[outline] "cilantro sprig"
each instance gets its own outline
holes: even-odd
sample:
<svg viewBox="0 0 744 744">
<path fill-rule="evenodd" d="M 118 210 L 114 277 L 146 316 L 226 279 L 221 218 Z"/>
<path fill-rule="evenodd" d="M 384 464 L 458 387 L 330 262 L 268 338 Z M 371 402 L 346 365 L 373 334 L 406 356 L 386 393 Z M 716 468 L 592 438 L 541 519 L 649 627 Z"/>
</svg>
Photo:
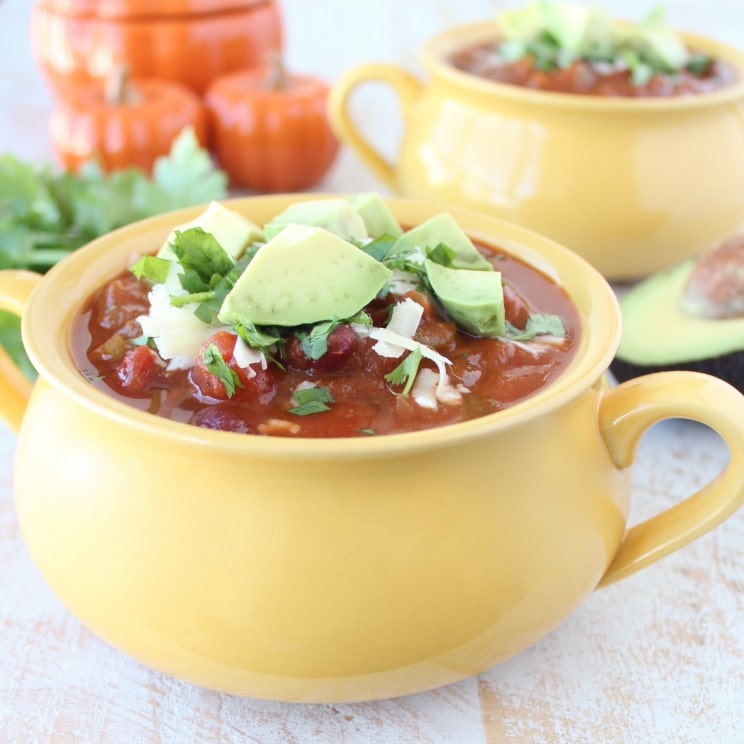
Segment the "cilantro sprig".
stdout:
<svg viewBox="0 0 744 744">
<path fill-rule="evenodd" d="M 327 387 L 318 386 L 295 390 L 292 397 L 296 405 L 288 410 L 289 413 L 300 416 L 315 414 L 330 410 L 329 404 L 334 402 L 331 392 Z"/>
<path fill-rule="evenodd" d="M 43 273 L 71 252 L 101 235 L 132 222 L 170 210 L 225 198 L 227 194 L 227 177 L 223 171 L 216 169 L 208 152 L 200 147 L 192 129 L 185 129 L 174 141 L 169 154 L 157 160 L 151 177 L 143 171 L 134 168 L 105 173 L 95 161 L 85 164 L 77 174 L 57 171 L 51 165 L 26 162 L 10 153 L 0 155 L 0 269 L 28 269 Z M 0 325 L 11 342 L 3 345 L 17 364 L 31 377 L 35 375 L 21 345 L 13 341 L 20 338 L 20 320 L 14 315 L 0 311 Z"/>
</svg>

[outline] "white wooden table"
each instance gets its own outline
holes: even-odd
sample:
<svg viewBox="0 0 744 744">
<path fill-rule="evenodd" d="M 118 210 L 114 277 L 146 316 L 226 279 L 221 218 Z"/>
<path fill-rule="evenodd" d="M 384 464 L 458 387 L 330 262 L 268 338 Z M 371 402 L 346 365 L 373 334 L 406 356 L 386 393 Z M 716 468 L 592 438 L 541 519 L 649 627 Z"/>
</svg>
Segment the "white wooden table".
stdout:
<svg viewBox="0 0 744 744">
<path fill-rule="evenodd" d="M 107 646 L 71 616 L 46 586 L 25 549 L 15 518 L 12 487 L 14 436 L 0 424 L 0 743 L 66 742 L 139 744 L 149 742 L 367 743 L 595 742 L 728 744 L 742 741 L 744 726 L 744 511 L 689 547 L 625 581 L 595 593 L 552 634 L 521 655 L 481 675 L 439 690 L 394 700 L 352 705 L 297 705 L 243 699 L 200 689 L 155 673 Z M 417 68 L 415 52 L 427 37 L 447 25 L 490 16 L 500 4 L 483 0 L 425 0 L 360 2 L 284 0 L 290 66 L 331 79 L 351 64 L 378 58 Z M 29 0 L 0 0 L 0 150 L 39 160 L 50 159 L 46 128 L 51 102 L 31 58 L 28 42 Z M 644 438 L 634 470 L 635 495 L 631 521 L 642 519 L 678 501 L 722 469 L 727 455 L 718 437 L 700 425 L 677 421 L 660 424 Z M 744 47 L 744 9 L 738 0 L 707 2 L 669 0 L 666 5 L 676 26 L 692 28 Z M 346 150 L 320 189 L 330 191 L 384 190 Z M 385 100 L 367 108 L 388 152 L 394 152 L 397 129 Z M 614 1 L 604 3 L 613 12 L 636 18 L 647 3 Z M 318 42 L 330 21 L 336 40 Z"/>
</svg>

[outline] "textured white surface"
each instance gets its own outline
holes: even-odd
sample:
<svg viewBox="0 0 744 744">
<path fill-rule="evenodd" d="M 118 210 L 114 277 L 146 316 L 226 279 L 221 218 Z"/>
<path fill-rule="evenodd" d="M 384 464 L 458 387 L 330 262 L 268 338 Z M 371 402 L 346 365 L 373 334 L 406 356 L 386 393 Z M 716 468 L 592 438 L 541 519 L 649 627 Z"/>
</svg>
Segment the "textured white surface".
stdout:
<svg viewBox="0 0 744 744">
<path fill-rule="evenodd" d="M 330 706 L 288 705 L 237 698 L 196 688 L 157 674 L 111 649 L 79 624 L 49 591 L 29 558 L 18 531 L 12 499 L 12 457 L 16 439 L 0 425 L 0 743 L 41 742 L 154 742 L 359 743 L 374 742 L 487 743 L 505 742 L 732 743 L 742 741 L 744 715 L 744 511 L 692 545 L 623 582 L 593 594 L 559 629 L 523 654 L 476 678 L 429 693 L 378 703 Z M 398 62 L 416 70 L 416 51 L 425 39 L 447 25 L 490 16 L 500 4 L 483 0 L 424 0 L 357 2 L 338 0 L 284 0 L 289 66 L 332 79 L 351 64 L 376 59 Z M 703 427 L 685 422 L 665 422 L 645 436 L 634 470 L 635 493 L 631 521 L 638 521 L 678 501 L 717 473 L 725 463 L 726 451 L 717 437 Z M 28 41 L 29 0 L 0 0 L 0 152 L 12 151 L 26 158 L 50 159 L 45 130 L 51 103 L 30 56 Z M 698 30 L 744 48 L 744 9 L 739 0 L 669 0 L 666 5 L 676 26 Z M 330 191 L 383 190 L 348 150 L 344 152 L 321 188 Z M 359 102 L 384 150 L 394 153 L 397 124 L 389 101 L 369 95 Z M 604 4 L 615 13 L 637 18 L 648 3 L 615 0 Z"/>
</svg>

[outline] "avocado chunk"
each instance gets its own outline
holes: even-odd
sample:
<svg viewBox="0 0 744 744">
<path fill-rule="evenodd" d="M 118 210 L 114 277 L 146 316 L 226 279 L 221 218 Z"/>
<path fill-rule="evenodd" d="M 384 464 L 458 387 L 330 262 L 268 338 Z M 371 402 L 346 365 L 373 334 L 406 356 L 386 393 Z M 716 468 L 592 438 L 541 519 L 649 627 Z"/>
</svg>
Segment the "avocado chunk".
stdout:
<svg viewBox="0 0 744 744">
<path fill-rule="evenodd" d="M 348 241 L 365 242 L 369 240 L 369 234 L 363 218 L 347 199 L 339 197 L 297 202 L 291 205 L 264 226 L 264 232 L 267 241 L 272 239 L 289 224 L 297 224 L 320 227 Z"/>
<path fill-rule="evenodd" d="M 744 316 L 720 319 L 699 317 L 684 312 L 683 296 L 689 279 L 696 265 L 695 259 L 685 261 L 643 280 L 630 289 L 620 300 L 623 328 L 622 340 L 611 369 L 616 378 L 621 381 L 644 374 L 661 370 L 682 369 L 705 372 L 722 378 L 744 392 Z"/>
<path fill-rule="evenodd" d="M 172 260 L 177 260 L 171 246 L 176 237 L 176 231 L 182 232 L 195 227 L 200 227 L 206 232 L 212 234 L 225 252 L 235 261 L 244 251 L 250 243 L 263 237 L 263 233 L 260 227 L 236 211 L 227 208 L 218 202 L 212 201 L 204 212 L 194 219 L 175 228 L 171 232 L 158 252 L 157 257 Z"/>
<path fill-rule="evenodd" d="M 289 224 L 275 237 L 260 248 L 225 299 L 218 317 L 223 324 L 250 323 L 258 325 L 298 326 L 336 318 L 346 319 L 353 316 L 369 303 L 384 286 L 392 272 L 349 242 L 320 227 Z"/>
<path fill-rule="evenodd" d="M 348 197 L 348 201 L 363 219 L 370 237 L 376 238 L 382 235 L 389 235 L 393 237 L 400 237 L 404 232 L 389 208 L 379 195 L 375 193 L 367 193 Z"/>
<path fill-rule="evenodd" d="M 434 293 L 444 308 L 459 327 L 476 335 L 490 337 L 505 336 L 505 313 L 501 273 L 496 271 L 460 270 L 448 268 L 427 259 L 424 264 L 428 280 Z"/>
<path fill-rule="evenodd" d="M 680 69 L 686 65 L 689 59 L 689 54 L 680 36 L 668 25 L 664 8 L 659 6 L 650 11 L 642 21 L 626 31 L 626 45 L 635 49 L 653 64 L 665 70 L 672 71 Z"/>
<path fill-rule="evenodd" d="M 469 237 L 465 234 L 451 215 L 445 212 L 435 216 L 406 232 L 397 240 L 392 250 L 392 255 L 412 251 L 418 247 L 426 254 L 427 249 L 435 249 L 438 245 L 443 244 L 456 252 L 452 260 L 452 267 L 456 269 L 466 269 L 484 271 L 493 271 L 492 265 L 475 247 Z"/>
</svg>

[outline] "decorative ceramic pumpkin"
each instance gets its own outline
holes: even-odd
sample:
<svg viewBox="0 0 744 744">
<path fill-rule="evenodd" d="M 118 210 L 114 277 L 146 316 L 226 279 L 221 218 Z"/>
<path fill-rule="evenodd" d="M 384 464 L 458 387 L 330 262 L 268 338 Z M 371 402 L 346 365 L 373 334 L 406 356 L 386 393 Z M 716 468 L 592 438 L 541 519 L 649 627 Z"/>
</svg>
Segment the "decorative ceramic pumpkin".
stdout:
<svg viewBox="0 0 744 744">
<path fill-rule="evenodd" d="M 121 64 L 128 65 L 134 77 L 155 77 L 180 82 L 201 94 L 214 76 L 228 71 L 259 64 L 268 51 L 281 47 L 281 15 L 276 0 L 167 0 L 160 2 L 145 0 L 38 0 L 33 9 L 31 28 L 32 47 L 37 61 L 54 91 L 59 95 L 68 95 L 83 83 L 108 77 Z"/>
<path fill-rule="evenodd" d="M 328 86 L 316 77 L 286 73 L 277 55 L 272 55 L 265 66 L 222 75 L 210 84 L 205 97 L 213 146 L 221 166 L 227 172 L 232 184 L 264 192 L 297 191 L 316 184 L 331 167 L 340 146 L 328 122 L 326 112 Z"/>
<path fill-rule="evenodd" d="M 95 157 L 106 170 L 137 167 L 149 172 L 156 158 L 168 154 L 173 140 L 187 126 L 192 127 L 198 140 L 204 146 L 207 140 L 206 117 L 202 101 L 193 91 L 175 82 L 152 79 L 139 80 L 136 84 L 128 82 L 125 71 L 121 70 L 104 89 L 101 85 L 90 84 L 77 90 L 65 99 L 58 101 L 50 120 L 50 141 L 57 158 L 65 168 L 76 171 L 82 163 Z"/>
</svg>

